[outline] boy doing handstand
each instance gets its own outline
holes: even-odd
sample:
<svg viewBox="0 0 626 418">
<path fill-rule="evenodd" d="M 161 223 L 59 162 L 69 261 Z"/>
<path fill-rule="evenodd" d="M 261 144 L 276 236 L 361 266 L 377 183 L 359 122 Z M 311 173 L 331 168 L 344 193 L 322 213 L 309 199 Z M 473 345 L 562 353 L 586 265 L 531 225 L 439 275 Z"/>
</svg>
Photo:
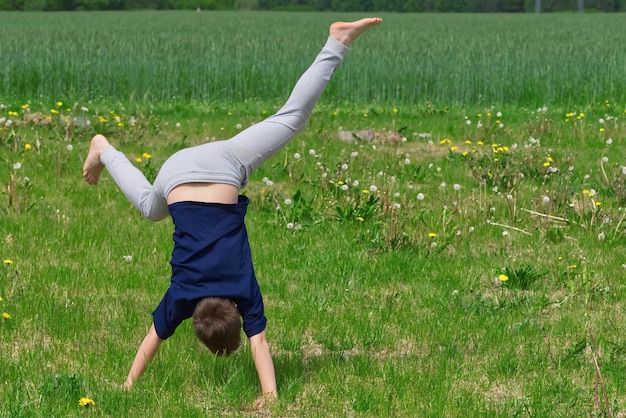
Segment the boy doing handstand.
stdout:
<svg viewBox="0 0 626 418">
<path fill-rule="evenodd" d="M 250 248 L 244 221 L 249 200 L 238 193 L 247 184 L 249 175 L 304 128 L 315 104 L 354 40 L 370 27 L 381 23 L 381 18 L 367 18 L 352 22 L 337 22 L 332 24 L 327 42 L 312 64 L 299 79 L 285 105 L 274 115 L 248 128 L 229 140 L 212 142 L 178 151 L 165 161 L 152 185 L 138 169 L 102 135 L 96 135 L 92 140 L 83 168 L 83 177 L 89 184 L 96 185 L 104 166 L 133 205 L 150 220 L 159 221 L 171 215 L 174 224 L 171 284 L 153 314 L 153 323 L 137 352 L 124 386 L 129 389 L 143 373 L 164 340 L 170 337 L 181 322 L 191 316 L 196 335 L 214 353 L 227 356 L 239 347 L 242 316 L 244 332 L 249 339 L 251 351 L 262 389 L 262 399 L 274 399 L 277 395 L 274 367 L 265 333 L 266 321 L 261 293 L 253 269 Z"/>
</svg>

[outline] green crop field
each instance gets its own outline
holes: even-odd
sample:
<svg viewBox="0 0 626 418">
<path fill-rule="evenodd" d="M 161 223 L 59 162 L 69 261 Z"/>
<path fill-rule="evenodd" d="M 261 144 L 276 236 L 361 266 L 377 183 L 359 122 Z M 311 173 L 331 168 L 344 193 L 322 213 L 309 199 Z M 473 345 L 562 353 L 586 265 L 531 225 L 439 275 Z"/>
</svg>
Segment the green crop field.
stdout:
<svg viewBox="0 0 626 418">
<path fill-rule="evenodd" d="M 151 323 L 151 314 L 169 285 L 172 221 L 153 223 L 141 217 L 105 172 L 99 186 L 87 186 L 80 174 L 91 136 L 102 132 L 152 180 L 166 157 L 183 147 L 227 138 L 274 112 L 323 44 L 331 21 L 358 18 L 350 14 L 196 12 L 130 12 L 126 13 L 0 13 L 0 315 L 0 417 L 110 416 L 115 417 L 285 416 L 510 417 L 626 416 L 626 103 L 623 16 L 598 14 L 510 15 L 383 15 L 384 21 L 355 42 L 302 133 L 253 174 L 244 192 L 251 199 L 247 222 L 257 277 L 263 293 L 279 392 L 279 401 L 263 411 L 249 409 L 261 390 L 247 344 L 228 359 L 213 357 L 194 336 L 188 320 L 177 329 L 130 392 L 121 390 L 136 350 Z"/>
</svg>

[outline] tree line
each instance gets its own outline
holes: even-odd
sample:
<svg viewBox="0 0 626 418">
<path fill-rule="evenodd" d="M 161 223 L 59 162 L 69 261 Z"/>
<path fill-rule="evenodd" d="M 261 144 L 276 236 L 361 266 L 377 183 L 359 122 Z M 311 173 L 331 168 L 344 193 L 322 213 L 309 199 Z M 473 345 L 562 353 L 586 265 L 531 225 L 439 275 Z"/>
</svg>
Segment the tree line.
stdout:
<svg viewBox="0 0 626 418">
<path fill-rule="evenodd" d="M 201 10 L 269 10 L 304 11 L 372 12 L 398 12 L 405 13 L 418 12 L 499 13 L 551 12 L 574 11 L 591 11 L 614 12 L 626 11 L 626 0 L 0 0 L 0 10 L 11 11 L 69 11 L 92 10 L 139 10 L 143 9 L 164 10 L 184 9 Z"/>
</svg>

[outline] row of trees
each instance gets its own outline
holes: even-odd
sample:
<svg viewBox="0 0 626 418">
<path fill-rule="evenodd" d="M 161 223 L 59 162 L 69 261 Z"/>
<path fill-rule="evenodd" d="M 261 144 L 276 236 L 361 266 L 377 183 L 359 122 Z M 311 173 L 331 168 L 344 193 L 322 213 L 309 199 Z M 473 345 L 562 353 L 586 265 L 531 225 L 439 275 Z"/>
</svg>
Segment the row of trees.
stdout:
<svg viewBox="0 0 626 418">
<path fill-rule="evenodd" d="M 425 0 L 0 0 L 0 10 L 38 11 L 109 10 L 170 9 L 232 10 L 237 9 L 264 10 L 341 11 L 379 12 L 466 12 L 470 13 L 547 12 L 594 10 L 608 12 L 626 11 L 626 0 Z"/>
</svg>

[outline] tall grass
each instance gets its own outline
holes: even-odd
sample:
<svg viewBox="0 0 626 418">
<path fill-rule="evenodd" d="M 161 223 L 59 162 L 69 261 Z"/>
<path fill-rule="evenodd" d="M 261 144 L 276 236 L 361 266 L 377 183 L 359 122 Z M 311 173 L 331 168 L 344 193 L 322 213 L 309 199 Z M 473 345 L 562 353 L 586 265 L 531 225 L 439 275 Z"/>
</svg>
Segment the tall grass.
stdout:
<svg viewBox="0 0 626 418">
<path fill-rule="evenodd" d="M 58 100 L 83 101 L 107 99 L 113 102 L 146 101 L 152 103 L 189 102 L 218 103 L 277 99 L 285 96 L 289 80 L 294 80 L 315 51 L 330 22 L 336 19 L 353 19 L 356 15 L 336 15 L 315 13 L 185 12 L 77 13 L 3 13 L 0 31 L 1 76 L 0 97 L 3 101 L 26 100 L 52 103 Z M 532 107 L 544 105 L 583 105 L 601 100 L 625 101 L 623 16 L 618 14 L 481 15 L 385 14 L 386 24 L 362 40 L 349 59 L 359 64 L 337 74 L 338 82 L 331 86 L 324 100 L 365 103 L 372 101 L 398 105 L 432 102 L 447 106 L 472 104 L 521 105 Z"/>
</svg>

